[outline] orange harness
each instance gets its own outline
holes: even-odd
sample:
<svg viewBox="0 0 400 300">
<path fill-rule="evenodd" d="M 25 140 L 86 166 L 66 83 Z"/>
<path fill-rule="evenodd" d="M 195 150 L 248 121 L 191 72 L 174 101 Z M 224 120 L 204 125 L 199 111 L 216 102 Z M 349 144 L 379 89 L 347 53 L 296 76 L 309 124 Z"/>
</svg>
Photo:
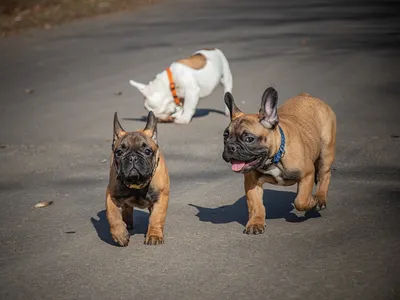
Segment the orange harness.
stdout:
<svg viewBox="0 0 400 300">
<path fill-rule="evenodd" d="M 172 73 L 170 68 L 167 68 L 166 70 L 168 77 L 168 78 L 170 85 L 170 89 L 176 105 L 181 106 L 182 104 L 181 100 L 180 99 L 177 94 L 176 90 L 176 86 L 173 80 L 173 78 Z"/>
</svg>

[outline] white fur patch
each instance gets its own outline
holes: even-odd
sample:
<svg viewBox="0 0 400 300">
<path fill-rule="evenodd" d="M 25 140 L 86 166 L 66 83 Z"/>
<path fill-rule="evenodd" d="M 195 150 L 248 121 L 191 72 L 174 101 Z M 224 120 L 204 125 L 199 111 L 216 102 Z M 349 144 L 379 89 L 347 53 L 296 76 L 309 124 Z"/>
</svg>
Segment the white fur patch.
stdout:
<svg viewBox="0 0 400 300">
<path fill-rule="evenodd" d="M 285 182 L 282 176 L 282 174 L 281 170 L 277 167 L 273 165 L 269 169 L 265 170 L 260 169 L 259 171 L 264 174 L 272 176 L 277 181 L 278 185 L 284 185 Z"/>
</svg>

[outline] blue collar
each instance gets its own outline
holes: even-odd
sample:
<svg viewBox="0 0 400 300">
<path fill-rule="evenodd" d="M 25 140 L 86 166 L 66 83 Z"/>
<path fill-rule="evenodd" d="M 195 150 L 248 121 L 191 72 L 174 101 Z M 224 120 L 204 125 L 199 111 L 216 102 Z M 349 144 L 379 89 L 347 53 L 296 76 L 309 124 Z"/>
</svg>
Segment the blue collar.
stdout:
<svg viewBox="0 0 400 300">
<path fill-rule="evenodd" d="M 281 135 L 281 144 L 278 151 L 274 156 L 273 159 L 273 163 L 276 164 L 280 161 L 285 152 L 284 147 L 285 149 L 285 136 L 283 131 L 281 127 L 278 125 L 279 126 L 279 130 Z"/>
</svg>

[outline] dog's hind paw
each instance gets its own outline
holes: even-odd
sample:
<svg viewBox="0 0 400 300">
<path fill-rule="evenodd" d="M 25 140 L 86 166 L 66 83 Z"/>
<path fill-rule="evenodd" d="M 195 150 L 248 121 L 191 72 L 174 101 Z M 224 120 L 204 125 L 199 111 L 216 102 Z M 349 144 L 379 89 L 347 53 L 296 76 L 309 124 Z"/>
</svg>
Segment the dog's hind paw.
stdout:
<svg viewBox="0 0 400 300">
<path fill-rule="evenodd" d="M 326 200 L 326 198 L 315 196 L 317 197 L 315 197 L 318 202 L 317 206 L 318 210 L 323 210 L 325 209 L 327 205 Z"/>
</svg>

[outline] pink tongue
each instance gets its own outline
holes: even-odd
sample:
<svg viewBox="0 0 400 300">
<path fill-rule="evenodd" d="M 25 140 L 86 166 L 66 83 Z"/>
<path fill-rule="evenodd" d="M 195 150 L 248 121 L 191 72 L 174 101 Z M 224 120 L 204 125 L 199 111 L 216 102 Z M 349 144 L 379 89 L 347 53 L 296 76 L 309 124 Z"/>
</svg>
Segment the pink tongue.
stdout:
<svg viewBox="0 0 400 300">
<path fill-rule="evenodd" d="M 242 170 L 245 165 L 245 162 L 237 161 L 233 161 L 231 162 L 232 164 L 232 170 L 237 172 Z"/>
</svg>

